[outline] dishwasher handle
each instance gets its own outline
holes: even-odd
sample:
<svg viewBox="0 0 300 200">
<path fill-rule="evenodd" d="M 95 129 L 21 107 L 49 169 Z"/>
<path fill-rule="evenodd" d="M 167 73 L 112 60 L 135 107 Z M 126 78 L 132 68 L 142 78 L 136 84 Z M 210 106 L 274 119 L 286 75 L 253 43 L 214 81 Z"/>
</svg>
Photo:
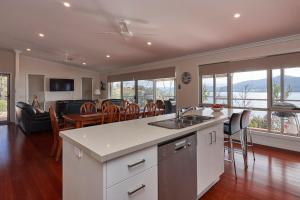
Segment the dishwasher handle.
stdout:
<svg viewBox="0 0 300 200">
<path fill-rule="evenodd" d="M 185 140 L 183 140 L 174 144 L 174 148 L 175 152 L 176 152 L 187 147 L 187 141 Z"/>
</svg>

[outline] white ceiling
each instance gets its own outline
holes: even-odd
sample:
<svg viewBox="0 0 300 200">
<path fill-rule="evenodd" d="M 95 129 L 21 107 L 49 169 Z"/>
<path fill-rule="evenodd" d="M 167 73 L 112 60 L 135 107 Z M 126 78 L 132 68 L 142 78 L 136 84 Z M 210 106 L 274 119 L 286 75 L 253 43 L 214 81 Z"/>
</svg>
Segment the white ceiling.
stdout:
<svg viewBox="0 0 300 200">
<path fill-rule="evenodd" d="M 23 50 L 26 55 L 64 63 L 66 54 L 73 58 L 72 64 L 100 71 L 113 71 L 130 66 L 160 60 L 226 47 L 300 33 L 300 0 L 166 0 L 65 0 L 71 3 L 71 8 L 65 8 L 60 0 L 0 0 L 0 47 L 5 48 Z M 118 23 L 119 19 L 127 19 L 131 21 L 129 28 L 133 33 L 148 33 L 153 35 L 139 35 L 127 40 L 119 35 L 98 34 L 101 32 L 118 31 Z M 233 15 L 238 12 L 242 14 L 239 19 L 234 19 Z M 46 34 L 44 38 L 37 37 L 40 32 Z M 112 58 L 106 59 L 105 54 L 110 54 Z M 148 41 L 152 42 L 153 46 L 146 46 Z M 25 48 L 31 48 L 32 52 L 26 52 Z M 81 62 L 86 62 L 88 66 L 82 66 Z"/>
</svg>

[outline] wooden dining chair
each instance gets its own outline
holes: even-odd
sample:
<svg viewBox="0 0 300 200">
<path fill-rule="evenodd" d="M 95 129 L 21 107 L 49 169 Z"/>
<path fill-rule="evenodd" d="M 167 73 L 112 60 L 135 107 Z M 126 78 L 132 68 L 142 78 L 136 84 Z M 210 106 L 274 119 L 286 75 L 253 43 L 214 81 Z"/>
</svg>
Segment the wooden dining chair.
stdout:
<svg viewBox="0 0 300 200">
<path fill-rule="evenodd" d="M 111 101 L 110 100 L 106 100 L 102 102 L 101 109 L 102 111 L 107 109 L 108 106 L 113 105 Z"/>
<path fill-rule="evenodd" d="M 130 101 L 125 100 L 121 100 L 121 101 L 120 105 L 121 109 L 125 110 L 130 103 L 128 102 Z"/>
<path fill-rule="evenodd" d="M 55 160 L 57 161 L 60 159 L 62 151 L 62 140 L 59 135 L 59 133 L 60 131 L 73 129 L 74 127 L 61 128 L 59 125 L 55 110 L 54 110 L 52 106 L 50 106 L 49 109 L 50 118 L 52 127 L 53 138 L 53 142 L 51 151 L 50 155 L 53 156 L 55 156 Z"/>
<path fill-rule="evenodd" d="M 132 103 L 128 105 L 125 110 L 125 120 L 130 120 L 137 119 L 139 118 L 140 110 L 139 106 L 137 104 L 133 103 Z"/>
<path fill-rule="evenodd" d="M 158 110 L 157 114 L 156 112 L 157 115 L 164 114 L 165 112 L 165 106 L 163 101 L 161 100 L 156 100 L 156 106 Z"/>
<path fill-rule="evenodd" d="M 155 103 L 151 102 L 152 103 L 147 103 L 144 108 L 143 115 L 144 119 L 146 117 L 151 117 L 155 116 L 156 112 L 156 108 L 157 108 Z"/>
<path fill-rule="evenodd" d="M 107 106 L 102 112 L 103 112 L 104 120 L 105 123 L 111 123 L 120 121 L 120 110 L 118 106 L 112 104 L 112 105 Z"/>
<path fill-rule="evenodd" d="M 90 102 L 85 102 L 85 103 L 81 105 L 80 110 L 80 114 L 85 114 L 96 113 L 97 111 L 96 105 L 94 103 Z"/>
</svg>

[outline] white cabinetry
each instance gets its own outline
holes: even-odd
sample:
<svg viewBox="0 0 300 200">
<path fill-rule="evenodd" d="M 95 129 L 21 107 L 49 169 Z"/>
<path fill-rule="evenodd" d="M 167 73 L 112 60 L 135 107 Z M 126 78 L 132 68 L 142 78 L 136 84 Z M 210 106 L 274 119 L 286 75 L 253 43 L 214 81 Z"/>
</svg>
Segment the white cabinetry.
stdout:
<svg viewBox="0 0 300 200">
<path fill-rule="evenodd" d="M 215 182 L 219 180 L 219 176 L 224 172 L 224 143 L 223 126 L 221 123 L 220 125 L 211 127 L 201 130 L 197 132 L 197 179 L 197 190 L 198 196 L 202 196 Z"/>
<path fill-rule="evenodd" d="M 67 140 L 63 140 L 63 200 L 81 200 L 85 199 L 94 200 L 158 200 L 158 158 L 156 145 L 149 148 L 143 149 L 102 163 L 93 157 L 93 152 L 81 150 Z M 197 131 L 197 192 L 199 197 L 203 195 L 209 188 L 219 180 L 219 176 L 224 172 L 224 165 L 223 150 L 224 146 L 223 135 L 223 123 Z"/>
<path fill-rule="evenodd" d="M 66 141 L 64 141 L 63 146 L 63 200 L 81 200 L 85 199 L 94 200 L 157 200 L 158 198 L 157 151 L 157 146 L 152 147 L 129 154 L 104 163 L 98 162 L 87 153 L 78 148 Z"/>
</svg>

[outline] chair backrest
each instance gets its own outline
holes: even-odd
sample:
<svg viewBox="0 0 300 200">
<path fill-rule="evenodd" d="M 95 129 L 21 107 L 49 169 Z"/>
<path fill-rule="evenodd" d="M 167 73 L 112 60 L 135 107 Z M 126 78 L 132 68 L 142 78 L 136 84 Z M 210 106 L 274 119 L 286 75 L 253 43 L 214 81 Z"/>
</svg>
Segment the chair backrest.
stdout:
<svg viewBox="0 0 300 200">
<path fill-rule="evenodd" d="M 125 110 L 125 120 L 129 120 L 138 119 L 139 117 L 140 109 L 138 105 L 134 103 L 132 103 L 128 105 Z"/>
<path fill-rule="evenodd" d="M 240 122 L 241 114 L 237 113 L 233 113 L 230 119 L 229 124 L 229 131 L 233 134 L 241 130 L 240 126 Z"/>
<path fill-rule="evenodd" d="M 50 106 L 49 108 L 49 112 L 52 128 L 52 130 L 54 137 L 58 137 L 59 133 L 59 126 L 57 118 L 56 113 L 52 106 Z"/>
<path fill-rule="evenodd" d="M 120 121 L 120 111 L 118 106 L 112 104 L 112 105 L 107 106 L 103 111 L 103 113 L 105 117 L 106 120 L 104 120 L 108 123 L 112 123 L 115 122 Z"/>
<path fill-rule="evenodd" d="M 240 128 L 243 129 L 247 127 L 248 127 L 248 126 L 250 122 L 250 117 L 251 111 L 249 110 L 244 110 L 241 115 L 240 124 Z"/>
<path fill-rule="evenodd" d="M 156 100 L 156 105 L 158 109 L 165 109 L 165 106 L 163 101 L 161 100 Z"/>
<path fill-rule="evenodd" d="M 120 104 L 120 107 L 125 110 L 129 104 L 129 101 L 125 100 L 122 100 Z"/>
<path fill-rule="evenodd" d="M 97 112 L 97 109 L 95 104 L 91 102 L 85 102 L 85 103 L 81 105 L 80 110 L 80 114 L 84 114 L 95 113 Z"/>
<path fill-rule="evenodd" d="M 156 112 L 156 104 L 152 102 L 151 103 L 147 103 L 144 108 L 143 117 L 150 117 L 155 116 Z"/>
<path fill-rule="evenodd" d="M 113 105 L 111 101 L 109 100 L 105 100 L 107 101 L 103 101 L 101 107 L 102 112 L 103 111 L 107 109 L 107 107 L 110 107 L 108 106 Z"/>
</svg>

